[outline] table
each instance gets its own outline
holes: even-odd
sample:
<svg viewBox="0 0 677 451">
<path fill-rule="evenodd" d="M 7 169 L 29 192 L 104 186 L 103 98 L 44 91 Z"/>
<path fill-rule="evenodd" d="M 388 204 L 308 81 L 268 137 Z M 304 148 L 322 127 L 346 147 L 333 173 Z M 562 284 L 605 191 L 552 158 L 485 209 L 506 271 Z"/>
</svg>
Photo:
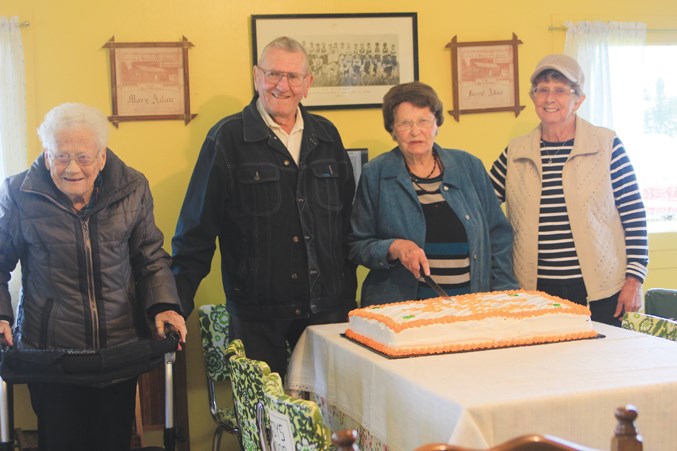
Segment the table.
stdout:
<svg viewBox="0 0 677 451">
<path fill-rule="evenodd" d="M 644 439 L 644 449 L 653 451 L 677 449 L 677 342 L 671 341 L 597 323 L 592 324 L 606 338 L 403 359 L 388 359 L 341 336 L 347 327 L 346 323 L 309 327 L 298 342 L 290 361 L 286 383 L 290 389 L 312 392 L 366 429 L 377 439 L 393 450 L 409 451 L 424 443 L 443 442 L 481 448 L 493 446 L 516 436 L 529 433 L 551 434 L 593 448 L 608 449 L 616 423 L 614 409 L 632 403 L 640 411 L 636 426 Z"/>
</svg>

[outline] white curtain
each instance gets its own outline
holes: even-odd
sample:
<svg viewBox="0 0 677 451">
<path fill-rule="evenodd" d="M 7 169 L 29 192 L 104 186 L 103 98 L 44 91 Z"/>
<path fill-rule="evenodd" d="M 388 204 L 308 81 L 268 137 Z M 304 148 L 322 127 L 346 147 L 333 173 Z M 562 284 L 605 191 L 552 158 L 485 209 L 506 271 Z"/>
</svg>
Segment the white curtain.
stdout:
<svg viewBox="0 0 677 451">
<path fill-rule="evenodd" d="M 0 100 L 0 163 L 0 180 L 25 169 L 27 165 L 27 148 L 24 56 L 20 25 L 18 17 L 0 17 Z"/>
<path fill-rule="evenodd" d="M 617 129 L 622 126 L 614 116 L 613 111 L 624 111 L 641 102 L 642 91 L 633 87 L 639 88 L 642 84 L 642 70 L 643 50 L 646 43 L 646 25 L 642 23 L 628 22 L 564 22 L 567 29 L 564 53 L 574 58 L 579 62 L 586 78 L 584 89 L 586 98 L 579 110 L 580 116 L 597 125 Z M 614 49 L 623 46 L 623 57 L 615 56 Z M 641 116 L 639 116 L 635 124 L 641 124 Z"/>
<path fill-rule="evenodd" d="M 6 177 L 26 169 L 27 165 L 26 103 L 25 92 L 25 86 L 24 55 L 21 34 L 21 28 L 18 17 L 0 17 L 0 182 Z M 21 277 L 20 266 L 16 267 L 9 284 L 9 288 L 12 300 L 15 306 L 19 299 Z"/>
</svg>

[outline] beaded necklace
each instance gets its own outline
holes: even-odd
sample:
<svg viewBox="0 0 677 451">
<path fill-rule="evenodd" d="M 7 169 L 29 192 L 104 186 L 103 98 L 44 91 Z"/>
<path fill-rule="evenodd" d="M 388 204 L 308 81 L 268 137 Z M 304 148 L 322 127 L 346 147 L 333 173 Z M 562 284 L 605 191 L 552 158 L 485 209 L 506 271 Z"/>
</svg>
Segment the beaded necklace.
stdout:
<svg viewBox="0 0 677 451">
<path fill-rule="evenodd" d="M 429 181 L 437 168 L 440 167 L 440 175 L 434 179 L 441 179 L 444 173 L 444 168 L 438 156 L 437 152 L 433 151 L 434 163 L 433 167 L 430 173 L 425 177 L 419 177 L 412 173 L 408 164 L 405 163 L 407 170 L 410 179 L 417 188 L 421 191 L 427 194 L 433 194 L 439 191 L 439 187 L 432 191 L 427 190 L 422 187 L 419 183 Z"/>
</svg>

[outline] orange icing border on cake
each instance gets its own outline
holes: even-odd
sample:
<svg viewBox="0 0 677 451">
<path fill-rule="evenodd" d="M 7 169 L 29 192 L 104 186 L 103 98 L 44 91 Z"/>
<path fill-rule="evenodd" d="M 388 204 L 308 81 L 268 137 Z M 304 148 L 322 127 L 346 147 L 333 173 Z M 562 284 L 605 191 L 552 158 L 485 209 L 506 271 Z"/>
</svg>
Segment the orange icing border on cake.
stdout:
<svg viewBox="0 0 677 451">
<path fill-rule="evenodd" d="M 345 335 L 354 340 L 391 357 L 421 356 L 448 353 L 508 347 L 520 346 L 576 340 L 588 338 L 593 338 L 597 336 L 597 332 L 593 330 L 586 332 L 548 336 L 542 336 L 530 338 L 492 341 L 461 345 L 443 345 L 424 347 L 411 347 L 398 349 L 387 346 L 354 332 L 350 329 L 346 329 Z"/>
<path fill-rule="evenodd" d="M 473 304 L 465 305 L 469 310 L 477 312 L 463 316 L 450 316 L 432 319 L 413 320 L 403 324 L 395 322 L 392 318 L 373 311 L 383 307 L 394 306 L 401 306 L 409 303 L 413 304 L 428 303 L 421 310 L 425 311 L 434 310 L 434 306 L 439 306 L 443 300 L 452 299 L 460 303 L 477 302 L 476 294 L 453 296 L 449 298 L 434 298 L 423 300 L 415 300 L 376 305 L 349 311 L 349 316 L 357 316 L 381 322 L 388 328 L 397 333 L 410 328 L 439 324 L 481 320 L 491 317 L 504 317 L 507 312 L 510 318 L 519 319 L 546 315 L 555 312 L 551 310 L 541 310 L 521 312 L 513 312 L 508 309 L 495 309 L 490 312 L 479 312 L 480 308 L 473 309 Z M 489 292 L 480 294 L 492 294 L 497 293 L 509 295 L 526 294 L 537 295 L 563 305 L 567 308 L 557 311 L 557 313 L 563 312 L 588 316 L 592 315 L 589 308 L 571 301 L 536 290 L 510 290 Z"/>
</svg>

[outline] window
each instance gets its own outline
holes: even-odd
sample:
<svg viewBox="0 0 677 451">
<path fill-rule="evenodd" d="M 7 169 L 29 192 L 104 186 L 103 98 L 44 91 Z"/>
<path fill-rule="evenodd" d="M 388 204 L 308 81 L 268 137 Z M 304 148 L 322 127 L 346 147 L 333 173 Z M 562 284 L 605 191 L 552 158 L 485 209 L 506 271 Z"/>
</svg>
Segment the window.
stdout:
<svg viewBox="0 0 677 451">
<path fill-rule="evenodd" d="M 634 50 L 623 47 L 610 47 L 610 69 L 614 75 L 626 73 L 628 64 L 641 64 L 643 80 L 640 87 L 636 82 L 624 81 L 622 76 L 614 80 L 611 87 L 613 103 L 614 128 L 625 145 L 636 172 L 646 207 L 649 232 L 668 232 L 677 231 L 677 76 L 677 45 L 651 45 L 644 48 L 644 62 L 632 62 L 628 56 Z"/>
</svg>

